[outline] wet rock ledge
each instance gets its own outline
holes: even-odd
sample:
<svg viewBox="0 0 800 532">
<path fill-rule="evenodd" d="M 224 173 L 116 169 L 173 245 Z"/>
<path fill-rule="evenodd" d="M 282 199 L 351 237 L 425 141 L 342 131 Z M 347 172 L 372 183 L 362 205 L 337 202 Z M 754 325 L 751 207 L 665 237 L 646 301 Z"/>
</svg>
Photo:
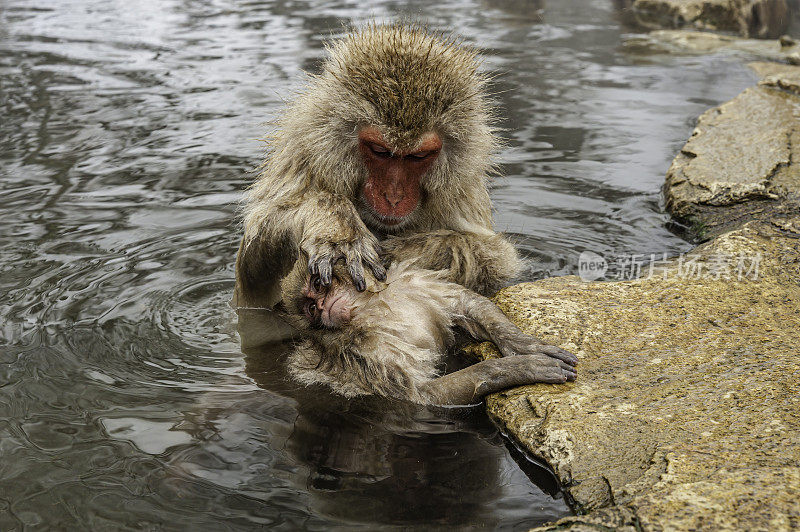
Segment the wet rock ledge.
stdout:
<svg viewBox="0 0 800 532">
<path fill-rule="evenodd" d="M 664 191 L 668 209 L 673 217 L 687 225 L 690 231 L 701 239 L 707 239 L 746 220 L 755 219 L 768 220 L 777 215 L 800 212 L 800 67 L 770 62 L 760 62 L 749 65 L 763 78 L 758 86 L 748 89 L 732 100 L 703 114 L 694 132 L 668 170 Z"/>
<path fill-rule="evenodd" d="M 618 4 L 633 22 L 650 29 L 687 27 L 695 29 L 735 33 L 743 37 L 766 38 L 776 38 L 785 31 L 789 23 L 790 3 L 786 0 L 616 0 Z"/>
<path fill-rule="evenodd" d="M 710 229 L 706 237 L 716 236 L 693 251 L 631 281 L 587 283 L 572 275 L 509 287 L 496 295 L 497 304 L 525 330 L 576 353 L 581 359 L 578 382 L 561 386 L 531 385 L 488 397 L 487 412 L 510 437 L 553 469 L 580 513 L 543 529 L 550 530 L 787 530 L 800 528 L 800 211 L 797 207 L 799 177 L 800 115 L 797 68 L 776 64 L 761 64 L 754 67 L 765 76 L 761 84 L 703 116 L 691 138 L 671 166 L 665 191 L 673 214 Z M 477 347 L 480 356 L 492 356 L 492 344 Z"/>
</svg>

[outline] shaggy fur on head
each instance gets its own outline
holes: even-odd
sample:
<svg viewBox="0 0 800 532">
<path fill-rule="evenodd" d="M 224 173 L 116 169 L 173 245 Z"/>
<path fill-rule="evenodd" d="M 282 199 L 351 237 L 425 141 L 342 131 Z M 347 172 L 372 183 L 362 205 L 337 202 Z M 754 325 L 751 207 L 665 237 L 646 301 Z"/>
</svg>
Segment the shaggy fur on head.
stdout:
<svg viewBox="0 0 800 532">
<path fill-rule="evenodd" d="M 421 134 L 434 130 L 444 143 L 440 155 L 422 180 L 423 204 L 406 223 L 390 230 L 401 233 L 443 228 L 487 234 L 491 232 L 491 214 L 486 182 L 487 176 L 493 169 L 492 156 L 497 147 L 489 104 L 484 89 L 488 78 L 480 72 L 476 53 L 452 38 L 438 36 L 417 25 L 391 24 L 366 26 L 328 47 L 329 55 L 321 74 L 310 77 L 310 83 L 287 108 L 269 142 L 269 154 L 258 179 L 249 192 L 245 209 L 246 244 L 261 235 L 271 239 L 282 238 L 280 234 L 267 234 L 287 225 L 279 219 L 297 205 L 288 203 L 281 209 L 283 198 L 297 199 L 321 191 L 349 198 L 357 207 L 362 218 L 370 225 L 369 212 L 357 200 L 367 175 L 358 148 L 358 131 L 365 126 L 376 126 L 393 150 L 411 149 Z"/>
<path fill-rule="evenodd" d="M 325 67 L 325 75 L 330 76 L 348 92 L 371 105 L 368 118 L 381 125 L 388 142 L 393 148 L 409 150 L 414 148 L 414 142 L 423 134 L 429 131 L 450 132 L 454 135 L 476 117 L 485 119 L 486 111 L 482 96 L 485 77 L 479 73 L 475 52 L 450 39 L 438 39 L 416 26 L 391 25 L 387 26 L 368 26 L 358 33 L 351 35 L 328 48 L 331 56 Z"/>
</svg>

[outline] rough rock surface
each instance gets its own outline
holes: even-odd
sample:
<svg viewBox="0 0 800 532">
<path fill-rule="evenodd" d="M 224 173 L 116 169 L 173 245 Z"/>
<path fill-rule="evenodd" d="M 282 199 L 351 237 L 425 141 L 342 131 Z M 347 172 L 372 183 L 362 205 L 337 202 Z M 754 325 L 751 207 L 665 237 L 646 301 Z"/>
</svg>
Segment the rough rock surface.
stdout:
<svg viewBox="0 0 800 532">
<path fill-rule="evenodd" d="M 697 127 L 668 170 L 664 191 L 668 210 L 676 219 L 686 224 L 696 236 L 705 239 L 751 219 L 769 219 L 775 216 L 800 213 L 800 67 L 774 63 L 754 63 L 751 67 L 764 77 L 757 87 L 749 88 L 732 100 L 703 114 L 699 119 Z"/>
<path fill-rule="evenodd" d="M 758 85 L 774 88 L 781 89 L 795 96 L 800 96 L 800 67 L 769 62 L 758 62 L 748 65 L 754 70 L 763 78 Z"/>
<path fill-rule="evenodd" d="M 581 358 L 577 382 L 559 386 L 541 385 L 517 388 L 487 398 L 489 416 L 513 439 L 550 465 L 583 515 L 567 518 L 545 529 L 596 530 L 785 530 L 800 528 L 800 292 L 800 216 L 769 221 L 752 221 L 707 243 L 653 275 L 628 282 L 586 283 L 572 275 L 509 287 L 498 294 L 495 301 L 523 329 L 576 353 Z M 475 349 L 480 356 L 492 356 L 492 344 L 482 344 Z"/>
<path fill-rule="evenodd" d="M 787 28 L 789 21 L 789 4 L 786 0 L 617 0 L 635 22 L 650 29 L 661 28 L 679 28 L 687 26 L 705 30 L 732 32 L 745 37 L 770 38 L 780 36 Z"/>
<path fill-rule="evenodd" d="M 754 59 L 760 59 L 800 63 L 800 42 L 788 38 L 770 40 L 750 39 L 712 33 L 686 30 L 656 30 L 647 34 L 630 37 L 624 43 L 624 48 L 631 53 L 640 53 L 651 54 L 655 53 L 674 54 L 702 54 L 726 52 Z"/>
</svg>

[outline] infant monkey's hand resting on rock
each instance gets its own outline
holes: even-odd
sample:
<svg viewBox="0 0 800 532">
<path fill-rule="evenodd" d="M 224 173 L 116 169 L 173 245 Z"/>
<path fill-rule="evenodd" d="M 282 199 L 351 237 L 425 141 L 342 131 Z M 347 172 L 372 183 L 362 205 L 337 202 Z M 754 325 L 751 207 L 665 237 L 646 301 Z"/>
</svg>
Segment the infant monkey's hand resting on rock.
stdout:
<svg viewBox="0 0 800 532">
<path fill-rule="evenodd" d="M 576 378 L 577 357 L 563 349 L 545 344 L 520 330 L 488 299 L 459 285 L 445 281 L 442 273 L 412 268 L 408 263 L 393 264 L 388 270 L 386 282 L 371 283 L 363 293 L 358 291 L 347 274 L 334 272 L 330 285 L 326 286 L 317 275 L 310 275 L 302 261 L 298 261 L 293 271 L 282 283 L 283 300 L 292 323 L 305 332 L 304 338 L 288 359 L 288 368 L 291 375 L 304 384 L 325 384 L 344 396 L 379 395 L 426 404 L 471 404 L 481 399 L 484 395 L 515 386 L 536 383 L 562 383 Z M 476 339 L 494 341 L 504 358 L 483 361 L 461 370 L 441 376 L 436 371 L 454 340 L 452 329 L 454 325 L 460 326 Z"/>
</svg>

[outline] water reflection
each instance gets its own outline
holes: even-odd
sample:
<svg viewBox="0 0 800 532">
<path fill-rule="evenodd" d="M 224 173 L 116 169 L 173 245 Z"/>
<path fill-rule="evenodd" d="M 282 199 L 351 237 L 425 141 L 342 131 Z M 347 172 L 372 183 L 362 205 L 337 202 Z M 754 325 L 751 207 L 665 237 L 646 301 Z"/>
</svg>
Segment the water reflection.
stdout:
<svg viewBox="0 0 800 532">
<path fill-rule="evenodd" d="M 480 524 L 520 530 L 569 510 L 525 477 L 480 414 L 392 411 L 370 405 L 342 404 L 318 391 L 302 393 L 287 385 L 276 366 L 281 353 L 241 352 L 234 313 L 228 306 L 238 237 L 237 204 L 260 158 L 265 126 L 302 80 L 302 70 L 318 67 L 325 37 L 343 32 L 342 22 L 410 15 L 445 30 L 454 28 L 486 53 L 486 68 L 498 74 L 494 87 L 508 144 L 502 155 L 506 177 L 493 183 L 497 227 L 510 231 L 529 262 L 525 278 L 574 272 L 580 250 L 676 253 L 689 247 L 666 229 L 658 191 L 671 157 L 690 133 L 695 116 L 753 83 L 755 78 L 735 58 L 628 55 L 620 46 L 625 32 L 610 1 L 519 2 L 492 0 L 358 4 L 317 0 L 203 1 L 0 0 L 0 389 L 0 528 L 92 528 L 241 529 L 263 524 L 288 529 L 387 524 Z"/>
<path fill-rule="evenodd" d="M 483 414 L 481 407 L 437 409 L 433 411 L 423 407 L 378 399 L 350 401 L 328 394 L 324 388 L 298 389 L 286 380 L 281 361 L 288 349 L 279 345 L 247 351 L 247 371 L 263 388 L 275 391 L 296 401 L 297 415 L 282 448 L 307 470 L 305 480 L 314 513 L 345 522 L 368 522 L 398 524 L 480 525 L 494 528 L 501 524 L 501 516 L 494 508 L 504 497 L 508 484 L 535 491 L 523 474 L 515 468 L 502 448 L 499 436 Z M 540 504 L 538 516 L 530 515 L 524 520 L 526 527 L 565 514 L 563 502 L 541 495 L 528 501 Z"/>
</svg>

